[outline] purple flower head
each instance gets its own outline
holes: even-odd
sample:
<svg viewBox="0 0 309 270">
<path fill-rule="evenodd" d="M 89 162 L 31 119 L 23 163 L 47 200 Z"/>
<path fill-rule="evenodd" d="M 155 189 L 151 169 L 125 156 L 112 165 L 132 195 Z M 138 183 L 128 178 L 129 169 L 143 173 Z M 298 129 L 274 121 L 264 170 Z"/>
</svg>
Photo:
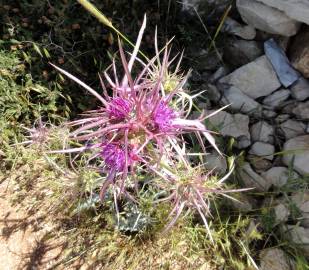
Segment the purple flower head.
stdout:
<svg viewBox="0 0 309 270">
<path fill-rule="evenodd" d="M 172 120 L 176 118 L 176 112 L 167 105 L 162 101 L 160 101 L 160 102 L 155 110 L 153 115 L 153 119 L 156 125 L 161 132 L 165 132 L 171 130 L 172 126 Z"/>
<path fill-rule="evenodd" d="M 125 99 L 118 97 L 116 97 L 111 100 L 107 109 L 108 114 L 110 119 L 122 120 L 128 116 L 128 115 L 131 111 L 132 110 L 130 102 Z"/>
<path fill-rule="evenodd" d="M 102 149 L 101 155 L 103 158 L 106 165 L 110 170 L 114 170 L 119 172 L 123 172 L 125 168 L 126 164 L 126 156 L 125 149 L 126 148 L 122 147 L 121 143 L 103 143 L 102 146 L 103 151 Z M 132 163 L 131 155 L 132 154 L 128 153 L 128 165 Z"/>
</svg>

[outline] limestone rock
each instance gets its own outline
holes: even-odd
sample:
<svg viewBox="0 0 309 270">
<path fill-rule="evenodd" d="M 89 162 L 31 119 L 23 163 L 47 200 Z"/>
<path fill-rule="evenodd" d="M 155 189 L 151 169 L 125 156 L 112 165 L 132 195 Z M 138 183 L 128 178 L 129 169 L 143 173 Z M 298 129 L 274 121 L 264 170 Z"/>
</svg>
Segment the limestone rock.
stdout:
<svg viewBox="0 0 309 270">
<path fill-rule="evenodd" d="M 302 216 L 300 219 L 300 224 L 306 228 L 309 228 L 309 191 L 299 191 L 299 192 L 292 194 L 291 199 L 292 202 L 295 203 L 296 207 L 300 210 Z"/>
<path fill-rule="evenodd" d="M 309 161 L 309 135 L 303 135 L 305 136 L 301 136 L 293 138 L 289 140 L 284 144 L 283 151 L 287 153 L 283 156 L 283 161 L 286 166 L 289 166 L 292 161 L 293 161 L 294 170 L 295 170 L 302 175 L 304 175 L 309 174 L 309 165 L 308 167 Z"/>
<path fill-rule="evenodd" d="M 295 20 L 294 20 L 289 17 L 283 12 L 279 10 L 264 4 L 255 0 L 237 0 L 236 2 L 238 10 L 241 15 L 242 19 L 248 24 L 253 26 L 258 29 L 272 34 L 276 34 L 286 36 L 292 36 L 296 34 L 301 24 Z"/>
<path fill-rule="evenodd" d="M 309 2 L 306 0 L 258 0 L 258 1 L 275 8 L 280 10 L 286 13 L 289 17 L 294 19 L 298 21 L 305 22 L 303 23 L 309 24 Z"/>
<path fill-rule="evenodd" d="M 262 96 L 267 96 L 277 89 L 281 86 L 280 82 L 279 82 L 275 72 L 272 67 L 265 54 L 254 61 L 246 65 L 241 67 L 230 74 L 226 76 L 219 80 L 220 83 L 232 85 L 242 91 L 243 93 L 252 98 L 255 99 Z"/>
<path fill-rule="evenodd" d="M 260 104 L 250 97 L 245 94 L 240 90 L 237 88 L 233 86 L 230 87 L 230 88 L 224 91 L 224 96 L 223 103 L 227 105 L 228 104 L 230 104 L 229 108 L 234 110 L 237 112 L 241 112 L 247 114 L 254 114 L 261 115 L 262 108 Z"/>
<path fill-rule="evenodd" d="M 290 177 L 297 180 L 298 174 L 294 172 L 290 175 L 289 174 L 289 170 L 287 169 L 289 168 L 277 166 L 279 167 L 273 167 L 260 175 L 267 181 L 267 182 L 269 186 L 274 186 L 278 188 L 279 188 L 285 185 Z"/>
<path fill-rule="evenodd" d="M 303 102 L 299 103 L 292 111 L 294 115 L 295 114 L 297 118 L 304 120 L 309 120 L 309 101 L 305 102 Z"/>
<path fill-rule="evenodd" d="M 273 156 L 275 149 L 273 145 L 267 143 L 261 142 L 255 142 L 251 147 L 249 151 L 249 153 L 254 155 L 263 157 L 266 159 L 273 160 Z"/>
<path fill-rule="evenodd" d="M 259 270 L 291 270 L 291 266 L 288 258 L 284 251 L 278 248 L 269 248 L 271 249 L 266 249 L 261 251 L 260 254 L 260 261 L 261 261 Z"/>
<path fill-rule="evenodd" d="M 256 35 L 256 31 L 255 28 L 249 25 L 243 25 L 233 19 L 229 17 L 227 17 L 221 30 L 223 32 L 227 32 L 227 33 L 241 37 L 241 38 L 246 40 L 250 40 L 254 39 Z"/>
<path fill-rule="evenodd" d="M 286 121 L 280 124 L 280 128 L 283 134 L 287 140 L 305 134 L 305 130 L 306 128 L 305 124 L 299 121 L 297 121 L 289 119 L 289 120 Z"/>
<path fill-rule="evenodd" d="M 247 158 L 252 166 L 253 166 L 254 170 L 258 173 L 260 173 L 264 172 L 272 167 L 272 162 L 269 160 L 265 158 L 262 158 L 258 156 L 252 155 L 248 154 L 250 155 L 247 155 Z"/>
<path fill-rule="evenodd" d="M 258 141 L 268 143 L 273 143 L 274 141 L 274 127 L 268 124 L 268 123 L 264 121 L 260 121 L 251 126 L 250 130 L 251 138 L 253 142 L 257 142 Z"/>
<path fill-rule="evenodd" d="M 249 126 L 248 128 L 249 122 L 249 118 L 247 115 L 239 114 L 235 114 L 233 115 L 223 111 L 220 111 L 220 112 L 216 114 L 208 119 L 211 124 L 212 125 L 219 129 L 220 133 L 224 136 L 228 136 L 232 137 L 236 139 L 245 138 L 248 140 L 250 146 L 250 139 Z"/>
<path fill-rule="evenodd" d="M 300 249 L 301 247 L 304 251 L 307 257 L 309 257 L 309 229 L 299 226 L 290 226 L 292 225 L 288 226 L 287 234 L 290 236 L 291 241 L 300 246 L 299 247 Z"/>
<path fill-rule="evenodd" d="M 268 96 L 263 100 L 263 104 L 268 106 L 271 108 L 279 108 L 282 104 L 284 101 L 288 99 L 290 95 L 290 91 L 286 89 L 281 89 Z"/>
<path fill-rule="evenodd" d="M 239 174 L 241 179 L 244 184 L 245 187 L 250 188 L 255 188 L 253 189 L 259 192 L 264 192 L 268 190 L 268 185 L 264 178 L 263 178 L 259 175 L 251 168 L 250 164 L 246 162 L 243 165 L 239 170 Z"/>
<path fill-rule="evenodd" d="M 274 208 L 276 222 L 277 224 L 282 223 L 287 221 L 290 214 L 290 213 L 289 209 L 283 204 L 281 203 L 277 205 Z"/>
<path fill-rule="evenodd" d="M 291 93 L 292 97 L 296 99 L 297 100 L 302 101 L 308 98 L 309 96 L 309 81 L 304 78 L 300 78 L 294 85 L 292 85 L 291 89 Z"/>
</svg>

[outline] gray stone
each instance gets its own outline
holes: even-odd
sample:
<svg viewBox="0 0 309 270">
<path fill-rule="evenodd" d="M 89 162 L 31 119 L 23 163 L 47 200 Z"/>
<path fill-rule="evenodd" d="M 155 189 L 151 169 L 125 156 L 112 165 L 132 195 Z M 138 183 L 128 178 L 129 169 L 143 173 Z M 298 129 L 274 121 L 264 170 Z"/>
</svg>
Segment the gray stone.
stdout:
<svg viewBox="0 0 309 270">
<path fill-rule="evenodd" d="M 287 140 L 298 136 L 303 134 L 304 136 L 306 127 L 305 124 L 299 121 L 297 121 L 289 119 L 289 120 L 286 121 L 280 124 L 280 128 L 283 134 Z"/>
<path fill-rule="evenodd" d="M 243 93 L 252 98 L 255 99 L 262 96 L 266 96 L 270 94 L 281 86 L 281 85 L 270 63 L 265 55 L 260 57 L 253 62 L 239 68 L 232 73 L 225 77 L 219 80 L 220 83 L 232 85 L 241 90 Z"/>
<path fill-rule="evenodd" d="M 287 14 L 290 18 L 309 24 L 309 2 L 306 0 L 258 0 L 258 1 L 270 6 L 271 6 L 282 11 Z"/>
<path fill-rule="evenodd" d="M 291 201 L 295 204 L 299 211 L 300 209 L 301 215 L 300 222 L 303 227 L 308 228 L 309 228 L 309 191 L 300 191 L 291 195 Z"/>
<path fill-rule="evenodd" d="M 251 141 L 250 138 L 249 138 L 245 136 L 241 136 L 237 138 L 237 143 L 236 141 L 235 147 L 237 147 L 239 149 L 244 149 L 250 146 L 251 145 Z"/>
<path fill-rule="evenodd" d="M 259 270 L 291 270 L 291 265 L 289 260 L 287 256 L 284 252 L 284 251 L 278 248 L 269 248 L 271 249 L 266 249 L 261 251 L 259 256 L 260 258 L 260 266 Z"/>
<path fill-rule="evenodd" d="M 222 101 L 225 105 L 230 104 L 229 108 L 232 109 L 237 112 L 241 112 L 247 114 L 256 114 L 261 115 L 262 108 L 260 104 L 250 97 L 246 95 L 240 90 L 237 88 L 233 86 L 230 87 L 230 88 L 224 91 L 223 96 L 224 94 L 224 98 Z"/>
<path fill-rule="evenodd" d="M 228 68 L 224 67 L 226 66 L 222 66 L 218 68 L 215 73 L 211 75 L 208 81 L 211 83 L 215 83 L 216 82 L 220 79 L 225 76 L 229 73 Z"/>
<path fill-rule="evenodd" d="M 269 160 L 273 160 L 273 155 L 275 150 L 274 146 L 268 143 L 260 142 L 255 142 L 251 147 L 249 151 L 249 153 L 257 156 L 264 157 L 264 158 Z"/>
<path fill-rule="evenodd" d="M 226 173 L 227 167 L 227 163 L 225 157 L 224 157 L 220 155 L 216 152 L 212 152 L 212 153 L 207 154 L 206 159 L 205 168 L 209 170 L 213 170 L 216 173 L 220 175 L 222 175 Z"/>
<path fill-rule="evenodd" d="M 272 167 L 272 162 L 269 160 L 262 158 L 258 156 L 252 155 L 248 154 L 250 155 L 247 155 L 247 158 L 252 166 L 253 166 L 254 170 L 258 173 L 260 173 L 264 172 Z"/>
<path fill-rule="evenodd" d="M 253 26 L 258 29 L 272 34 L 276 34 L 286 36 L 292 36 L 296 34 L 301 24 L 295 20 L 294 20 L 289 17 L 283 12 L 277 9 L 273 8 L 255 0 L 237 0 L 236 2 L 238 10 L 243 20 L 248 24 Z"/>
<path fill-rule="evenodd" d="M 286 114 L 292 115 L 294 113 L 292 112 L 294 108 L 298 105 L 298 102 L 294 100 L 290 99 L 285 102 L 284 103 L 282 106 L 281 113 Z"/>
<path fill-rule="evenodd" d="M 309 120 L 309 101 L 305 102 L 303 102 L 299 103 L 292 111 L 294 115 L 295 114 L 298 119 L 305 120 Z"/>
<path fill-rule="evenodd" d="M 287 141 L 284 145 L 283 150 L 285 153 L 283 157 L 283 163 L 288 167 L 293 160 L 294 171 L 295 170 L 302 175 L 304 175 L 309 174 L 309 165 L 308 167 L 309 161 L 309 135 L 303 135 L 305 136 L 301 136 L 293 138 Z"/>
<path fill-rule="evenodd" d="M 299 101 L 302 101 L 308 98 L 309 96 L 309 82 L 308 80 L 304 78 L 300 78 L 294 85 L 292 85 L 291 89 L 291 93 L 292 97 Z"/>
<path fill-rule="evenodd" d="M 251 167 L 249 163 L 245 162 L 241 168 L 239 170 L 240 179 L 241 179 L 245 187 L 250 188 L 255 188 L 253 189 L 259 192 L 264 192 L 268 190 L 268 185 L 264 178 L 263 178 L 254 171 Z"/>
<path fill-rule="evenodd" d="M 306 256 L 309 257 L 309 229 L 299 226 L 295 226 L 289 225 L 291 226 L 288 226 L 287 234 L 289 235 L 292 242 L 298 245 L 298 247 L 304 250 Z"/>
<path fill-rule="evenodd" d="M 272 108 L 279 108 L 282 104 L 284 101 L 288 99 L 290 95 L 290 91 L 286 89 L 281 89 L 268 96 L 263 100 L 263 104 L 268 106 Z"/>
<path fill-rule="evenodd" d="M 246 40 L 250 40 L 254 39 L 256 35 L 256 31 L 255 28 L 249 25 L 243 25 L 233 19 L 229 17 L 227 17 L 222 28 L 221 29 L 222 32 L 227 32 L 227 33 L 241 37 L 241 38 Z"/>
<path fill-rule="evenodd" d="M 224 51 L 224 58 L 225 62 L 229 63 L 231 66 L 237 68 L 253 61 L 264 54 L 263 53 L 262 45 L 256 41 L 250 41 L 234 39 L 231 39 L 226 42 L 226 45 Z"/>
<path fill-rule="evenodd" d="M 279 224 L 287 221 L 290 214 L 290 213 L 289 209 L 283 204 L 281 203 L 277 205 L 274 208 L 276 223 Z"/>
<path fill-rule="evenodd" d="M 298 175 L 296 172 L 292 172 L 290 176 L 289 173 L 290 175 L 288 168 L 284 167 L 272 167 L 272 168 L 265 172 L 260 175 L 268 182 L 269 187 L 273 186 L 277 188 L 279 188 L 285 185 L 290 177 L 292 179 L 297 179 Z"/>
<path fill-rule="evenodd" d="M 220 133 L 224 136 L 230 136 L 237 139 L 238 138 L 242 136 L 247 137 L 250 141 L 250 135 L 248 126 L 249 122 L 249 117 L 245 115 L 241 114 L 235 114 L 233 115 L 223 111 L 220 111 L 220 112 L 216 114 L 208 119 L 210 123 L 219 129 Z"/>
<path fill-rule="evenodd" d="M 274 141 L 274 127 L 268 124 L 268 123 L 264 121 L 260 121 L 251 126 L 250 131 L 252 141 L 254 142 L 261 141 L 259 142 L 271 143 L 271 145 Z"/>
</svg>

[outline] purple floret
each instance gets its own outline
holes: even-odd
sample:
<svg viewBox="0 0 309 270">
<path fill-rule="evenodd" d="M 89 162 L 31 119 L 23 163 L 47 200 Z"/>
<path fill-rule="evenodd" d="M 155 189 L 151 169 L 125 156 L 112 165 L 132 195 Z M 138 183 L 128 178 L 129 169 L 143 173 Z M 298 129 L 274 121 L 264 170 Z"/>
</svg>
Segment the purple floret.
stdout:
<svg viewBox="0 0 309 270">
<path fill-rule="evenodd" d="M 172 120 L 176 118 L 176 114 L 174 110 L 172 109 L 162 101 L 161 101 L 157 107 L 153 115 L 153 119 L 160 132 L 166 132 L 172 129 Z"/>
<path fill-rule="evenodd" d="M 110 103 L 107 110 L 109 117 L 109 118 L 117 120 L 122 120 L 128 116 L 128 115 L 131 111 L 132 110 L 130 102 L 122 98 L 118 97 L 114 98 L 113 98 Z"/>
<path fill-rule="evenodd" d="M 125 151 L 119 144 L 115 143 L 108 143 L 106 144 L 102 144 L 102 150 L 101 154 L 107 167 L 112 170 L 114 170 L 120 172 L 124 171 L 126 158 Z"/>
</svg>

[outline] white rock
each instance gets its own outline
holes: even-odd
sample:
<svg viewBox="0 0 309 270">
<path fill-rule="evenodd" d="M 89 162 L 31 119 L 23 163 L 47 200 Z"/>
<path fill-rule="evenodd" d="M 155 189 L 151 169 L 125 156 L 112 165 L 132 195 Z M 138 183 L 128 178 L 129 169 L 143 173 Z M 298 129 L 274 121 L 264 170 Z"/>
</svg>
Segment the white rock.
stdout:
<svg viewBox="0 0 309 270">
<path fill-rule="evenodd" d="M 301 248 L 305 251 L 306 256 L 308 256 L 309 258 L 309 229 L 299 226 L 288 226 L 288 228 L 287 232 L 290 236 L 291 241 L 300 246 L 298 247 Z"/>
<path fill-rule="evenodd" d="M 263 192 L 267 191 L 268 187 L 268 185 L 264 178 L 263 178 L 255 172 L 254 171 L 251 167 L 249 163 L 245 162 L 241 168 L 239 169 L 239 173 L 240 177 L 243 182 L 245 187 L 250 188 L 255 188 L 253 189 L 259 192 Z"/>
<path fill-rule="evenodd" d="M 291 88 L 291 93 L 292 97 L 296 99 L 297 100 L 302 101 L 308 98 L 309 96 L 309 82 L 308 80 L 304 78 L 300 78 Z"/>
<path fill-rule="evenodd" d="M 291 200 L 296 206 L 300 211 L 302 216 L 300 219 L 300 224 L 306 228 L 309 228 L 309 191 L 299 191 L 291 196 Z"/>
<path fill-rule="evenodd" d="M 277 224 L 282 223 L 287 221 L 290 214 L 290 212 L 288 208 L 283 204 L 278 204 L 278 205 L 274 207 L 274 209 L 276 221 Z"/>
<path fill-rule="evenodd" d="M 250 97 L 245 94 L 240 90 L 237 88 L 233 86 L 230 87 L 230 88 L 224 91 L 224 97 L 223 102 L 226 104 L 230 104 L 230 108 L 238 112 L 240 111 L 241 112 L 247 114 L 260 114 L 262 110 L 262 108 L 260 104 Z"/>
<path fill-rule="evenodd" d="M 300 135 L 304 135 L 306 127 L 305 124 L 299 121 L 297 121 L 289 119 L 289 120 L 286 121 L 280 124 L 280 128 L 282 131 L 284 135 L 287 140 L 298 136 Z"/>
<path fill-rule="evenodd" d="M 273 145 L 267 143 L 261 142 L 255 142 L 251 147 L 249 151 L 250 154 L 262 157 L 269 160 L 273 160 L 273 156 L 275 149 Z"/>
<path fill-rule="evenodd" d="M 290 178 L 297 179 L 298 175 L 296 172 L 292 172 L 290 176 L 288 168 L 284 167 L 273 167 L 267 171 L 262 173 L 261 175 L 267 182 L 269 186 L 269 187 L 273 185 L 274 186 L 278 188 L 279 188 L 285 185 L 290 177 Z"/>
<path fill-rule="evenodd" d="M 263 100 L 263 104 L 268 106 L 272 108 L 277 108 L 281 106 L 284 101 L 288 99 L 290 95 L 290 91 L 286 89 L 281 89 L 268 96 Z"/>
<path fill-rule="evenodd" d="M 271 145 L 274 141 L 274 127 L 268 124 L 268 123 L 264 121 L 260 121 L 251 126 L 250 131 L 252 141 L 254 142 L 261 141 L 259 142 L 271 143 Z"/>
<path fill-rule="evenodd" d="M 289 140 L 284 144 L 283 151 L 285 153 L 283 156 L 283 161 L 286 166 L 289 166 L 292 161 L 293 161 L 294 170 L 295 170 L 302 175 L 304 175 L 309 174 L 309 135 L 303 135 L 305 136 L 301 136 L 293 138 Z"/>
<path fill-rule="evenodd" d="M 220 175 L 222 175 L 226 173 L 227 167 L 227 163 L 225 157 L 221 156 L 216 152 L 212 152 L 212 153 L 207 154 L 206 159 L 205 168 L 209 170 L 214 170 L 214 172 Z"/>
<path fill-rule="evenodd" d="M 266 96 L 270 94 L 281 86 L 281 85 L 269 61 L 265 55 L 263 55 L 254 61 L 246 65 L 241 67 L 230 74 L 226 76 L 219 80 L 220 83 L 233 85 L 240 90 L 245 94 L 250 97 L 254 99 L 262 96 Z"/>
<path fill-rule="evenodd" d="M 302 102 L 297 105 L 296 108 L 294 108 L 292 112 L 296 115 L 299 119 L 305 120 L 309 120 L 309 101 L 305 102 Z"/>
<path fill-rule="evenodd" d="M 271 7 L 255 0 L 237 0 L 236 2 L 238 10 L 242 18 L 247 24 L 251 25 L 260 30 L 273 34 L 277 34 L 285 36 L 292 36 L 296 34 L 301 24 L 295 20 L 290 18 L 283 12 L 277 9 Z"/>
<path fill-rule="evenodd" d="M 219 129 L 220 133 L 224 136 L 230 136 L 236 138 L 243 136 L 249 139 L 250 141 L 250 136 L 248 124 L 249 124 L 249 118 L 247 115 L 239 114 L 235 114 L 233 115 L 223 111 L 220 111 L 220 112 L 216 114 L 208 119 L 210 123 Z"/>
<path fill-rule="evenodd" d="M 254 39 L 256 35 L 256 31 L 255 28 L 249 25 L 241 25 L 240 23 L 229 17 L 227 17 L 222 28 L 221 29 L 222 32 L 227 32 L 227 33 L 241 37 L 241 38 L 246 40 L 250 40 Z"/>
<path fill-rule="evenodd" d="M 309 1 L 307 0 L 258 0 L 258 1 L 273 7 L 282 11 L 286 13 L 289 17 L 294 19 L 298 21 L 305 22 L 303 23 L 309 24 Z"/>
<path fill-rule="evenodd" d="M 289 260 L 287 256 L 281 249 L 277 248 L 269 248 L 271 249 L 266 249 L 261 251 L 259 256 L 260 258 L 260 266 L 259 270 L 291 270 L 291 266 Z"/>
</svg>

